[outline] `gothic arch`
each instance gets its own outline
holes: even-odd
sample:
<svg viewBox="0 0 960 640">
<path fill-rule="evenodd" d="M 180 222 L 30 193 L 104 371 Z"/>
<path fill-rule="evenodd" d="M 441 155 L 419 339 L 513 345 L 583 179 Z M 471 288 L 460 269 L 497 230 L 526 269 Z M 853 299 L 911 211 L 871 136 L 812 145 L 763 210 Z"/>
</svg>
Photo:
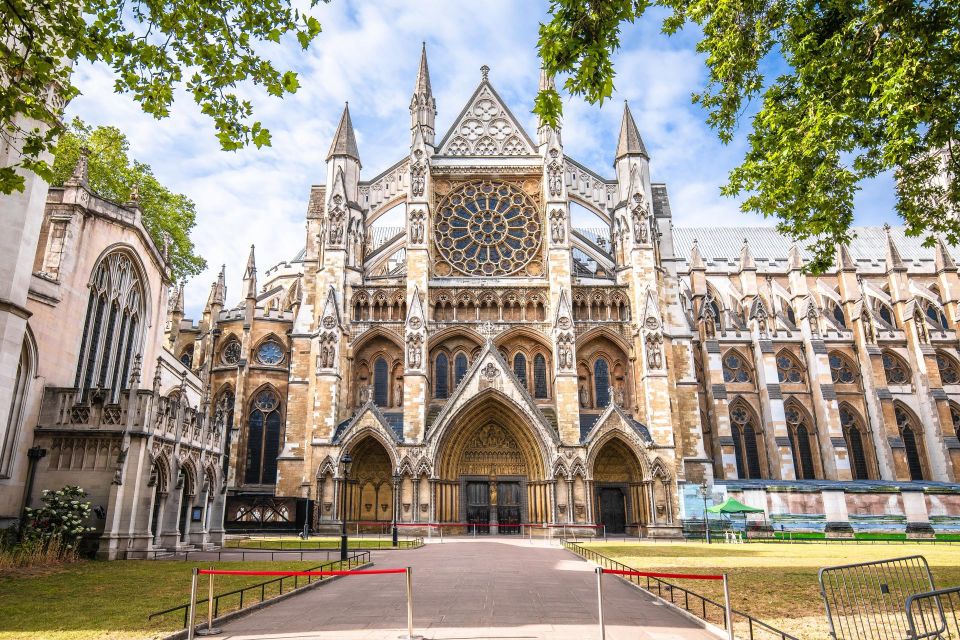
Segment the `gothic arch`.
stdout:
<svg viewBox="0 0 960 640">
<path fill-rule="evenodd" d="M 351 432 L 347 436 L 341 443 L 341 448 L 336 467 L 338 475 L 342 467 L 342 460 L 344 453 L 351 452 L 366 439 L 372 439 L 379 443 L 385 450 L 389 456 L 391 469 L 396 469 L 398 465 L 398 453 L 392 438 L 383 431 L 384 427 L 379 424 L 380 428 L 367 424 Z"/>
<path fill-rule="evenodd" d="M 876 466 L 874 454 L 872 435 L 860 412 L 847 402 L 840 402 L 838 408 L 841 428 L 846 446 L 852 480 L 867 480 L 876 477 Z"/>
<path fill-rule="evenodd" d="M 322 478 L 328 474 L 335 476 L 337 475 L 337 468 L 331 456 L 327 454 L 318 466 L 315 476 L 317 478 Z"/>
<path fill-rule="evenodd" d="M 251 356 L 253 363 L 262 366 L 269 366 L 278 367 L 286 364 L 290 356 L 289 352 L 290 346 L 287 339 L 273 332 L 269 332 L 260 338 L 253 346 Z M 282 358 L 279 362 L 269 365 L 258 360 L 258 352 L 261 346 L 270 342 L 280 345 L 283 351 Z"/>
<path fill-rule="evenodd" d="M 609 430 L 593 440 L 588 446 L 586 462 L 586 469 L 590 471 L 588 477 L 593 480 L 597 479 L 595 473 L 598 456 L 607 445 L 615 441 L 624 447 L 636 461 L 636 476 L 634 480 L 638 482 L 650 478 L 650 463 L 643 449 L 620 427 Z"/>
<path fill-rule="evenodd" d="M 474 342 L 478 346 L 482 346 L 485 340 L 478 332 L 471 328 L 466 326 L 455 326 L 446 328 L 430 335 L 429 340 L 431 349 L 435 344 L 439 344 L 454 336 L 461 336 Z"/>
<path fill-rule="evenodd" d="M 766 440 L 764 426 L 759 414 L 749 402 L 740 395 L 731 401 L 729 405 L 729 412 L 734 451 L 736 459 L 737 478 L 755 479 L 769 477 L 765 442 Z"/>
<path fill-rule="evenodd" d="M 153 460 L 152 471 L 156 473 L 155 485 L 158 492 L 168 493 L 170 489 L 170 481 L 173 472 L 170 458 L 165 451 L 161 451 Z"/>
<path fill-rule="evenodd" d="M 104 249 L 93 264 L 87 286 L 90 288 L 94 286 L 94 280 L 98 268 L 104 259 L 115 252 L 122 252 L 132 263 L 142 284 L 143 290 L 144 329 L 151 326 L 150 322 L 153 318 L 152 303 L 152 295 L 146 269 L 138 251 L 130 245 L 125 243 L 113 243 Z"/>
<path fill-rule="evenodd" d="M 902 442 L 909 479 L 914 481 L 923 480 L 929 477 L 927 457 L 925 449 L 924 435 L 922 423 L 917 417 L 914 411 L 905 404 L 899 401 L 894 401 L 894 410 L 898 433 Z"/>
<path fill-rule="evenodd" d="M 592 214 L 609 226 L 612 221 L 610 214 L 606 211 L 598 207 L 589 200 L 579 195 L 574 191 L 572 190 L 568 192 L 568 199 L 586 209 Z"/>
<path fill-rule="evenodd" d="M 391 342 L 399 349 L 403 350 L 403 345 L 400 339 L 396 334 L 389 331 L 380 326 L 373 326 L 365 331 L 352 342 L 349 348 L 349 355 L 353 356 L 370 341 L 379 337 L 387 340 Z"/>
<path fill-rule="evenodd" d="M 561 477 L 565 480 L 569 479 L 572 477 L 567 466 L 564 462 L 562 458 L 558 457 L 556 461 L 554 462 L 552 476 L 553 478 Z"/>
</svg>

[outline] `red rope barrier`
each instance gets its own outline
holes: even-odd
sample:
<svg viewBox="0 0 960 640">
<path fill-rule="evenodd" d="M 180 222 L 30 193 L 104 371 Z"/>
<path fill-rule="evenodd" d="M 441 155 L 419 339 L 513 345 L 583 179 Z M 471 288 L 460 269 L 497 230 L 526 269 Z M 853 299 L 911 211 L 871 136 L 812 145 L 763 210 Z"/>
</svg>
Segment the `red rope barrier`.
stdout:
<svg viewBox="0 0 960 640">
<path fill-rule="evenodd" d="M 265 571 L 243 570 L 206 570 L 202 569 L 198 571 L 198 575 L 226 575 L 249 576 L 324 576 L 347 575 L 369 575 L 392 574 L 399 574 L 408 572 L 406 568 L 391 568 L 387 569 L 351 570 L 309 571 Z"/>
<path fill-rule="evenodd" d="M 723 580 L 723 575 L 691 574 L 645 572 L 625 570 L 601 569 L 602 573 L 629 576 L 647 577 L 673 579 L 689 579 L 712 580 Z"/>
</svg>

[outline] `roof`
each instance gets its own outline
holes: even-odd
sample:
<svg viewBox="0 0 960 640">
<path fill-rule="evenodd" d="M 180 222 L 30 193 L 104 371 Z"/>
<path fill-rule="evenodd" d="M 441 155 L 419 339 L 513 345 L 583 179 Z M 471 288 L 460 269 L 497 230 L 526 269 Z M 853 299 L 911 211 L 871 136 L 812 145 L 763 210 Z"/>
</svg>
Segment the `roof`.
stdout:
<svg viewBox="0 0 960 640">
<path fill-rule="evenodd" d="M 779 233 L 775 227 L 675 227 L 673 231 L 675 256 L 684 264 L 688 261 L 694 240 L 708 266 L 738 266 L 744 240 L 749 243 L 751 255 L 757 263 L 786 267 L 789 250 L 795 243 L 790 237 Z M 855 236 L 849 244 L 850 255 L 857 263 L 883 266 L 887 248 L 887 237 L 884 227 L 856 227 L 852 229 Z M 906 236 L 904 227 L 894 227 L 890 229 L 891 236 L 907 266 L 932 267 L 935 257 L 935 248 L 922 246 L 923 238 Z M 800 242 L 796 245 L 803 260 L 809 260 L 811 254 Z M 951 253 L 955 258 L 960 255 L 956 248 L 951 248 Z"/>
</svg>

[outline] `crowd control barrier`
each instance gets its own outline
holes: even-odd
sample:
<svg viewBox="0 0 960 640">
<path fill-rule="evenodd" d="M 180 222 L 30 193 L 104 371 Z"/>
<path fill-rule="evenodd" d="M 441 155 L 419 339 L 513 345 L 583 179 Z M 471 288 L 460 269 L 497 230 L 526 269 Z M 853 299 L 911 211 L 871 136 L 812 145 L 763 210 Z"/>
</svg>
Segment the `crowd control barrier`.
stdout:
<svg viewBox="0 0 960 640">
<path fill-rule="evenodd" d="M 600 640 L 605 640 L 605 629 L 603 609 L 603 575 L 607 574 L 630 577 L 643 577 L 661 579 L 719 580 L 723 582 L 725 626 L 728 636 L 728 640 L 735 640 L 732 622 L 732 613 L 730 603 L 728 581 L 727 574 L 693 574 L 649 572 L 619 569 L 606 569 L 598 565 L 595 569 L 597 578 L 598 615 Z"/>
<path fill-rule="evenodd" d="M 413 631 L 413 612 L 412 571 L 411 567 L 399 568 L 310 571 L 269 571 L 239 570 L 193 569 L 189 607 L 188 640 L 194 640 L 194 635 L 218 635 L 222 630 L 213 627 L 214 615 L 214 576 L 219 575 L 246 576 L 287 576 L 309 577 L 405 574 L 407 601 L 407 640 L 414 640 Z M 199 579 L 203 575 L 208 576 L 208 608 L 206 629 L 197 630 L 196 615 Z"/>
<path fill-rule="evenodd" d="M 432 539 L 435 534 L 442 540 L 444 529 L 457 528 L 463 530 L 466 535 L 476 537 L 489 534 L 492 527 L 500 529 L 519 529 L 521 534 L 506 534 L 498 533 L 498 535 L 518 535 L 532 539 L 534 529 L 544 530 L 552 541 L 555 532 L 559 533 L 562 539 L 566 539 L 571 531 L 590 529 L 595 530 L 595 537 L 607 540 L 607 533 L 605 524 L 545 523 L 499 523 L 495 524 L 463 522 L 399 522 L 395 524 L 398 529 L 409 528 L 425 528 L 427 532 L 427 537 Z M 380 527 L 382 533 L 386 534 L 394 526 L 392 522 L 378 521 L 349 521 L 357 537 L 362 537 L 361 527 Z"/>
</svg>

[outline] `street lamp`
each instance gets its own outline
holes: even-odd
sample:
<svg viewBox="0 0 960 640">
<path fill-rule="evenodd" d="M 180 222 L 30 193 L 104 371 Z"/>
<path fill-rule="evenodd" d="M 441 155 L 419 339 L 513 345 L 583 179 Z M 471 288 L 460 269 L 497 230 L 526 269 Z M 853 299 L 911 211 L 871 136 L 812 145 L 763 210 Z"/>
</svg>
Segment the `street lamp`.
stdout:
<svg viewBox="0 0 960 640">
<path fill-rule="evenodd" d="M 698 492 L 703 499 L 704 505 L 704 512 L 705 534 L 707 544 L 711 544 L 710 530 L 709 525 L 709 520 L 707 508 L 707 498 L 709 495 L 709 487 L 705 478 L 700 484 Z"/>
<path fill-rule="evenodd" d="M 349 494 L 349 475 L 353 461 L 349 453 L 345 453 L 342 459 L 343 489 L 341 497 L 341 501 L 343 504 L 342 511 L 341 534 L 341 561 L 346 561 L 348 554 L 347 520 L 348 516 Z"/>
<path fill-rule="evenodd" d="M 310 537 L 310 528 L 312 520 L 311 495 L 312 489 L 312 485 L 307 485 L 306 508 L 306 513 L 302 535 L 304 541 Z"/>
<path fill-rule="evenodd" d="M 398 506 L 400 475 L 395 472 L 392 477 L 393 481 L 393 503 L 392 534 L 392 546 L 397 549 L 398 546 L 397 506 Z"/>
</svg>

